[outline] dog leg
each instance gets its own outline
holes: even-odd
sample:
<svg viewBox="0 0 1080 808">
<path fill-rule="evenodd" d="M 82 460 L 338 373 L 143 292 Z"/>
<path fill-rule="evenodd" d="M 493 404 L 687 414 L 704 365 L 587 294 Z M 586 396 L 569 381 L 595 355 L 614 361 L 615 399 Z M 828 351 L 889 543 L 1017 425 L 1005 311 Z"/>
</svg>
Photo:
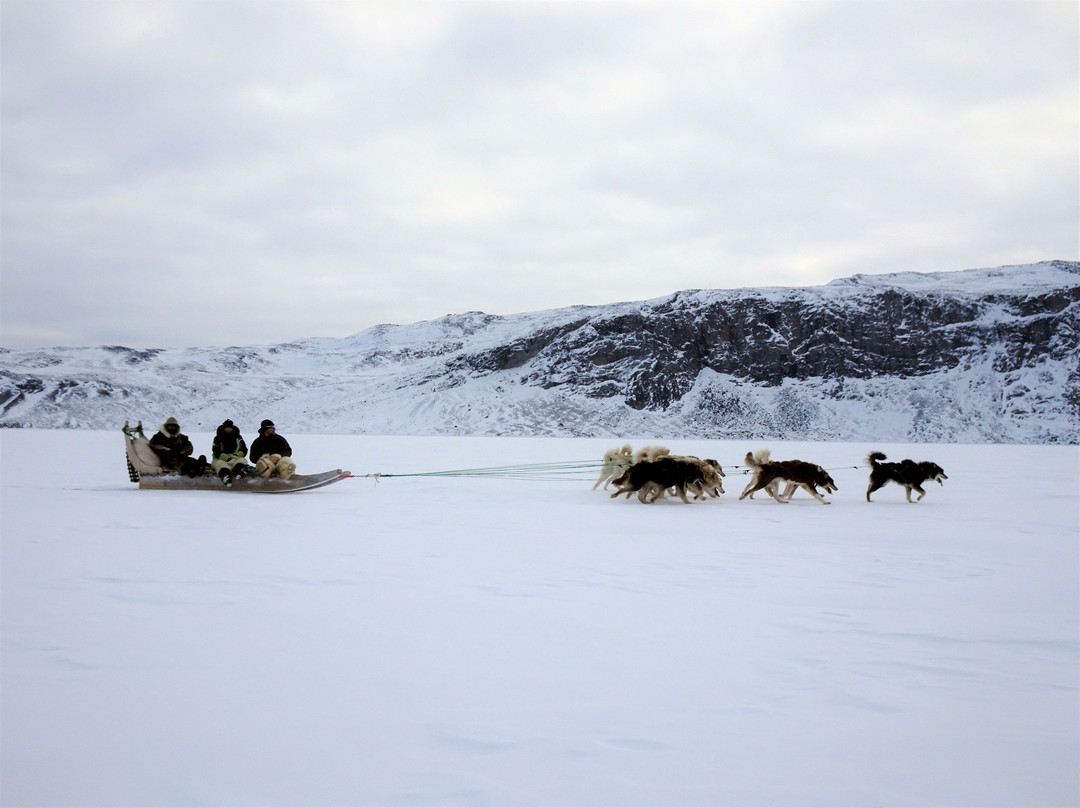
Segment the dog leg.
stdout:
<svg viewBox="0 0 1080 808">
<path fill-rule="evenodd" d="M 761 485 L 756 484 L 747 487 L 739 498 L 741 500 L 747 497 L 753 498 L 753 494 L 760 490 L 764 490 L 768 493 L 775 499 L 780 502 L 784 501 L 778 498 L 776 494 L 766 485 Z"/>
<path fill-rule="evenodd" d="M 823 504 L 831 504 L 830 501 L 826 500 L 815 488 L 806 484 L 801 484 L 801 487 L 805 489 L 809 493 L 816 499 Z"/>
<path fill-rule="evenodd" d="M 780 496 L 776 486 L 771 483 L 760 487 L 754 490 L 763 490 L 779 503 L 787 504 L 787 501 Z"/>
<path fill-rule="evenodd" d="M 740 496 L 740 499 L 752 494 L 759 478 L 759 474 L 754 473 Z"/>
<path fill-rule="evenodd" d="M 607 489 L 610 483 L 619 476 L 624 469 L 620 464 L 605 462 L 601 470 L 600 475 L 593 487 L 593 491 L 602 484 L 604 489 Z"/>
<path fill-rule="evenodd" d="M 757 485 L 758 479 L 755 475 L 744 489 L 739 498 L 741 500 L 749 496 L 752 498 L 753 493 L 758 490 Z"/>
<path fill-rule="evenodd" d="M 644 485 L 638 494 L 639 501 L 648 504 L 653 504 L 659 499 L 663 499 L 666 492 L 662 485 L 654 481 L 650 481 Z"/>
</svg>

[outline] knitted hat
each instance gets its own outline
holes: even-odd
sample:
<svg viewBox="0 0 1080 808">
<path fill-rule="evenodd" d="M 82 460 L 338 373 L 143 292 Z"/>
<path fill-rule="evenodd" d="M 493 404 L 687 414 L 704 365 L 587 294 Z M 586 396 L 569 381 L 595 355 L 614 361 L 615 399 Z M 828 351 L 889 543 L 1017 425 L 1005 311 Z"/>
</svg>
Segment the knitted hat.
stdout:
<svg viewBox="0 0 1080 808">
<path fill-rule="evenodd" d="M 260 428 L 261 430 L 275 426 L 272 420 L 267 419 L 262 421 Z"/>
</svg>

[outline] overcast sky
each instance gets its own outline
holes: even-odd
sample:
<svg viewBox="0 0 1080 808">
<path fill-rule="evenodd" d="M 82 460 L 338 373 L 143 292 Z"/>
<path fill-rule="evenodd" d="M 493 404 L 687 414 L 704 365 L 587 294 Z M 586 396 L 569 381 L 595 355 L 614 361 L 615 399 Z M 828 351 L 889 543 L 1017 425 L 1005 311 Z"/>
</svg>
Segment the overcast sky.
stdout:
<svg viewBox="0 0 1080 808">
<path fill-rule="evenodd" d="M 408 323 L 474 309 L 497 314 L 658 297 L 681 289 L 815 285 L 856 273 L 951 270 L 1080 257 L 1080 3 L 1035 1 L 669 2 L 426 2 L 2 0 L 2 80 L 2 347 L 121 344 L 136 347 L 243 345 L 352 334 L 379 322 Z"/>
</svg>

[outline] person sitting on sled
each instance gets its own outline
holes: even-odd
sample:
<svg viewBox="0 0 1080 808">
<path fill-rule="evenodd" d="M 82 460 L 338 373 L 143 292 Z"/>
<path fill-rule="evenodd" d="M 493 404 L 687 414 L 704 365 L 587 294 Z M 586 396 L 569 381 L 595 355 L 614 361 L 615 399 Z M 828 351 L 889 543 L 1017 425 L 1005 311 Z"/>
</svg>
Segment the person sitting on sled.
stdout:
<svg viewBox="0 0 1080 808">
<path fill-rule="evenodd" d="M 243 437 L 230 419 L 226 419 L 217 429 L 212 446 L 212 467 L 226 486 L 231 486 L 234 477 L 244 477 L 250 472 L 250 468 L 245 461 L 247 447 Z"/>
<path fill-rule="evenodd" d="M 287 479 L 292 476 L 296 468 L 291 456 L 291 448 L 284 437 L 277 434 L 274 423 L 268 419 L 262 421 L 259 431 L 259 437 L 254 440 L 251 446 L 250 457 L 256 460 L 256 471 L 260 476 L 267 477 L 276 472 L 282 479 Z"/>
<path fill-rule="evenodd" d="M 181 432 L 179 423 L 174 417 L 170 417 L 164 423 L 161 428 L 149 441 L 149 445 L 159 458 L 163 469 L 182 473 L 192 477 L 199 476 L 206 468 L 205 456 L 200 456 L 198 460 L 192 459 L 193 445 L 186 435 Z"/>
</svg>

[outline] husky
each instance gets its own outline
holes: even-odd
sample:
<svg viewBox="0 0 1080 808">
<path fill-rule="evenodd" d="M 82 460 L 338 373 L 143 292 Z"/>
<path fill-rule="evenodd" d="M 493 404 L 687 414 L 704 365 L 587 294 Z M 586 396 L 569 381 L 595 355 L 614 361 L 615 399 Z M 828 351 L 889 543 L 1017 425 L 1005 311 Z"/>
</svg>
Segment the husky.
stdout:
<svg viewBox="0 0 1080 808">
<path fill-rule="evenodd" d="M 821 487 L 828 493 L 834 493 L 837 489 L 834 481 L 825 469 L 818 465 L 799 460 L 779 461 L 771 461 L 769 450 L 760 450 L 755 453 L 748 452 L 744 463 L 753 470 L 754 476 L 740 496 L 740 500 L 752 495 L 755 491 L 763 489 L 779 502 L 788 503 L 795 490 L 801 487 L 823 504 L 830 504 L 817 489 Z M 784 493 L 779 492 L 779 483 L 787 483 Z"/>
<path fill-rule="evenodd" d="M 670 455 L 670 449 L 662 446 L 646 446 L 633 453 L 633 463 L 648 462 L 654 462 L 663 457 Z"/>
<path fill-rule="evenodd" d="M 919 492 L 915 502 L 921 501 L 927 492 L 921 486 L 927 481 L 936 481 L 943 486 L 943 481 L 948 478 L 943 469 L 935 463 L 928 461 L 918 462 L 908 459 L 898 462 L 880 462 L 887 459 L 884 453 L 876 451 L 869 454 L 867 459 L 871 466 L 870 480 L 866 495 L 867 502 L 871 501 L 870 494 L 891 481 L 903 486 L 906 490 L 906 498 L 909 503 L 913 502 L 911 495 L 913 490 Z"/>
<path fill-rule="evenodd" d="M 622 474 L 626 467 L 633 463 L 633 451 L 630 444 L 626 444 L 620 448 L 610 448 L 603 455 L 603 465 L 598 479 L 593 487 L 593 491 L 602 484 L 605 489 L 614 478 Z"/>
<path fill-rule="evenodd" d="M 690 504 L 687 494 L 688 490 L 694 491 L 699 484 L 704 489 L 708 485 L 702 463 L 662 456 L 658 461 L 644 461 L 629 466 L 620 477 L 613 481 L 617 488 L 611 497 L 615 498 L 624 493 L 629 497 L 633 493 L 637 492 L 639 501 L 643 503 L 653 503 L 669 489 L 673 489 L 684 503 Z"/>
</svg>

